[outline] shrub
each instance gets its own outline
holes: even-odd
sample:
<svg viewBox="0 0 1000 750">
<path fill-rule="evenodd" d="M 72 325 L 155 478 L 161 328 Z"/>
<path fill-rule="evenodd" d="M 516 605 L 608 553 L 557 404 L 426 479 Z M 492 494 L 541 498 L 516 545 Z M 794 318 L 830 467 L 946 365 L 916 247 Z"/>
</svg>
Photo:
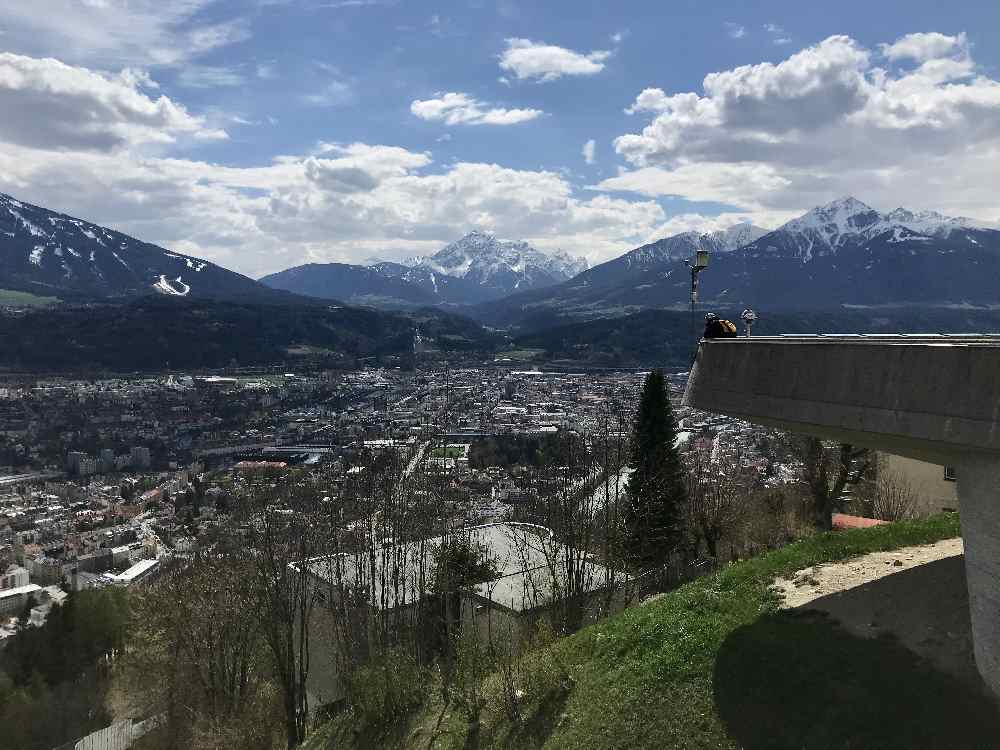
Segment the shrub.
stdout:
<svg viewBox="0 0 1000 750">
<path fill-rule="evenodd" d="M 401 716 L 409 713 L 422 703 L 427 693 L 427 687 L 430 683 L 428 670 L 417 663 L 413 657 L 398 649 L 390 649 L 357 670 L 351 677 L 349 683 L 350 702 L 360 727 L 373 728 L 397 721 Z"/>
</svg>

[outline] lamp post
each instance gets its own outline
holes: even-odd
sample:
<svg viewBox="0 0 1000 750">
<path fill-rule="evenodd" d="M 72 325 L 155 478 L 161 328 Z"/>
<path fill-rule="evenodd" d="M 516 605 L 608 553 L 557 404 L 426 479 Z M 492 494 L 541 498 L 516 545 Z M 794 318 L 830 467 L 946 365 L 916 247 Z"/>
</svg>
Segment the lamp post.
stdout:
<svg viewBox="0 0 1000 750">
<path fill-rule="evenodd" d="M 696 308 L 698 296 L 698 275 L 709 265 L 709 251 L 699 248 L 696 252 L 694 260 L 685 260 L 685 264 L 689 267 L 691 275 L 691 292 L 690 294 L 692 338 L 697 341 L 697 331 Z"/>
</svg>

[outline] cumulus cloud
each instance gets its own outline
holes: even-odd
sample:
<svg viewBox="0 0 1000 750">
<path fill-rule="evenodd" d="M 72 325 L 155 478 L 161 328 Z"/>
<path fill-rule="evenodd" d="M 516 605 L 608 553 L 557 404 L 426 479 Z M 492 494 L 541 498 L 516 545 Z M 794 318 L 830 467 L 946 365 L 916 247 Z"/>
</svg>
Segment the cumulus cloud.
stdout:
<svg viewBox="0 0 1000 750">
<path fill-rule="evenodd" d="M 731 22 L 726 22 L 725 25 L 728 36 L 733 39 L 739 39 L 744 37 L 746 33 L 746 30 L 744 26 Z"/>
<path fill-rule="evenodd" d="M 995 219 L 997 210 L 987 196 L 1000 186 L 1000 176 L 986 177 L 987 186 L 974 181 L 970 175 L 1000 174 L 1000 82 L 977 71 L 964 36 L 910 35 L 882 47 L 883 55 L 908 63 L 890 72 L 873 63 L 878 57 L 848 36 L 833 36 L 777 62 L 748 65 L 706 75 L 701 92 L 670 93 L 654 88 L 642 91 L 627 112 L 651 116 L 644 128 L 615 139 L 615 150 L 635 168 L 600 184 L 603 189 L 632 191 L 645 195 L 674 195 L 695 200 L 718 201 L 758 211 L 802 210 L 839 195 L 854 194 L 878 206 L 892 208 L 900 203 Z"/>
<path fill-rule="evenodd" d="M 965 52 L 967 48 L 967 38 L 965 32 L 955 36 L 950 36 L 935 32 L 915 33 L 902 37 L 893 43 L 879 45 L 883 55 L 892 61 L 909 59 L 921 62 L 949 56 L 957 52 Z"/>
<path fill-rule="evenodd" d="M 173 143 L 179 138 L 219 139 L 226 137 L 226 132 L 206 126 L 204 119 L 189 114 L 183 106 L 162 95 L 154 99 L 143 90 L 157 88 L 148 75 L 128 69 L 115 76 L 65 64 L 50 58 L 40 59 L 0 52 L 0 109 L 5 113 L 0 119 L 0 141 L 59 149 L 67 148 L 106 151 L 147 143 Z"/>
<path fill-rule="evenodd" d="M 413 100 L 410 108 L 413 115 L 425 120 L 443 122 L 447 125 L 511 125 L 533 120 L 544 114 L 542 110 L 530 109 L 509 109 L 494 107 L 484 102 L 477 100 L 465 93 L 449 92 L 436 94 L 435 98 L 424 100 Z"/>
<path fill-rule="evenodd" d="M 598 50 L 585 54 L 561 47 L 521 38 L 511 38 L 506 40 L 507 48 L 500 56 L 500 68 L 514 75 L 519 80 L 535 80 L 541 82 L 553 81 L 565 76 L 584 76 L 595 75 L 603 70 L 611 52 L 606 50 Z"/>
<path fill-rule="evenodd" d="M 432 155 L 385 144 L 322 144 L 308 154 L 283 156 L 256 167 L 228 167 L 201 161 L 134 154 L 124 160 L 119 154 L 90 151 L 52 151 L 22 146 L 0 148 L 0 174 L 8 191 L 25 200 L 93 220 L 169 248 L 199 256 L 254 276 L 311 261 L 356 262 L 373 254 L 392 259 L 433 252 L 476 226 L 524 239 L 544 249 L 570 248 L 594 261 L 607 259 L 648 240 L 667 217 L 656 201 L 598 194 L 579 196 L 565 176 L 557 172 L 509 169 L 495 164 L 464 162 L 435 166 Z"/>
<path fill-rule="evenodd" d="M 594 139 L 589 139 L 584 145 L 582 149 L 582 154 L 586 164 L 591 165 L 595 163 L 595 154 L 596 144 Z"/>
</svg>

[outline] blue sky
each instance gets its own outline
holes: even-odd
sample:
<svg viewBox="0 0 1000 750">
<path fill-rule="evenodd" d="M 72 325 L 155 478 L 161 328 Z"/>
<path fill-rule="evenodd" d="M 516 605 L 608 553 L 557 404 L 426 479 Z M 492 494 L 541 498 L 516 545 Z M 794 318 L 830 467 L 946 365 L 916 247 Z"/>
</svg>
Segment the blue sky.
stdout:
<svg viewBox="0 0 1000 750">
<path fill-rule="evenodd" d="M 473 227 L 528 240 L 544 249 L 563 248 L 597 262 L 669 233 L 715 229 L 746 219 L 770 228 L 823 201 L 849 193 L 885 211 L 900 204 L 996 220 L 1000 156 L 1000 4 L 976 2 L 598 2 L 302 0 L 171 0 L 46 0 L 46 13 L 20 1 L 0 0 L 0 109 L 12 114 L 0 121 L 0 190 L 219 262 L 253 276 L 306 261 L 396 258 L 433 251 Z"/>
</svg>

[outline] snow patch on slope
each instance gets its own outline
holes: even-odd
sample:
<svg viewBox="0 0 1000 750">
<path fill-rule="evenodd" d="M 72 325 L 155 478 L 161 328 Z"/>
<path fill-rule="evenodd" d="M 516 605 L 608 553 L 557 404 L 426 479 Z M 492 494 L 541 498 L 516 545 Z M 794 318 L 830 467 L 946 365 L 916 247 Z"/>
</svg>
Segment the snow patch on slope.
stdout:
<svg viewBox="0 0 1000 750">
<path fill-rule="evenodd" d="M 183 282 L 180 276 L 172 280 L 168 280 L 166 276 L 161 274 L 158 280 L 153 284 L 153 288 L 163 294 L 174 296 L 187 296 L 191 290 L 190 286 Z"/>
<path fill-rule="evenodd" d="M 411 259 L 407 264 L 443 275 L 470 280 L 481 285 L 508 285 L 512 288 L 520 288 L 522 284 L 533 285 L 537 283 L 551 284 L 569 279 L 587 269 L 586 259 L 572 257 L 564 251 L 541 252 L 526 242 L 500 239 L 490 233 L 474 231 L 429 257 Z"/>
</svg>

